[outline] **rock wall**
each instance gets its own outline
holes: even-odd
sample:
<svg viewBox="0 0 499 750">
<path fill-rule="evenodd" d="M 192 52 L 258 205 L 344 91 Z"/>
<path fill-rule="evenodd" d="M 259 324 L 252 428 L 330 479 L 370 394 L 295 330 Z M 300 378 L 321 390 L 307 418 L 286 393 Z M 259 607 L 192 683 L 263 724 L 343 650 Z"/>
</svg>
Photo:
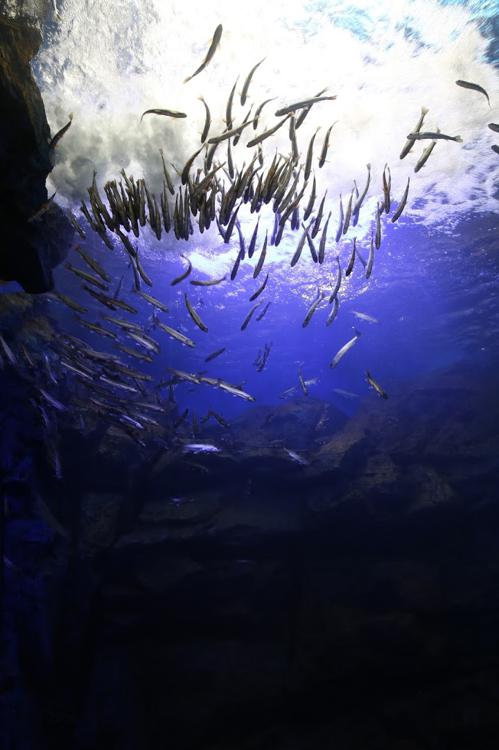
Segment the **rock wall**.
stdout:
<svg viewBox="0 0 499 750">
<path fill-rule="evenodd" d="M 47 291 L 52 288 L 52 269 L 65 258 L 73 233 L 73 229 L 61 210 L 55 203 L 38 219 L 28 221 L 48 199 L 45 182 L 52 167 L 48 144 L 51 136 L 42 99 L 31 70 L 30 61 L 37 52 L 41 42 L 41 33 L 34 20 L 19 16 L 15 18 L 2 12 L 0 4 L 0 219 L 1 233 L 0 256 L 0 278 L 6 281 L 17 280 L 26 291 L 34 293 Z"/>
</svg>

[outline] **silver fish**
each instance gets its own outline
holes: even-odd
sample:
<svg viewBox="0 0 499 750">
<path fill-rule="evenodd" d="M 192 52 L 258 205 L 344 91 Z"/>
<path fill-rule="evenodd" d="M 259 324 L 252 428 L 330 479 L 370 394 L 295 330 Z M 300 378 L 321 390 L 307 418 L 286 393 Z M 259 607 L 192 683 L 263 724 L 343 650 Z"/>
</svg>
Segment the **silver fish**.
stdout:
<svg viewBox="0 0 499 750">
<path fill-rule="evenodd" d="M 408 196 L 410 183 L 410 179 L 408 176 L 407 184 L 404 193 L 397 209 L 391 219 L 392 223 L 396 221 L 400 216 L 406 204 Z"/>
<path fill-rule="evenodd" d="M 470 82 L 462 80 L 457 80 L 456 83 L 459 86 L 468 89 L 476 91 L 484 95 L 486 98 L 490 108 L 490 101 L 489 96 L 486 90 L 481 86 L 477 84 Z"/>
<path fill-rule="evenodd" d="M 197 312 L 193 308 L 188 298 L 187 293 L 185 293 L 184 296 L 185 303 L 190 316 L 195 324 L 204 332 L 208 332 L 208 328 L 201 319 Z"/>
<path fill-rule="evenodd" d="M 328 326 L 330 326 L 336 317 L 339 310 L 339 303 L 338 298 L 339 297 L 335 296 L 333 302 L 333 306 L 327 317 L 326 324 Z"/>
<path fill-rule="evenodd" d="M 244 106 L 246 101 L 248 90 L 253 76 L 258 67 L 265 61 L 265 56 L 251 69 L 243 85 L 241 94 L 240 99 L 241 106 Z"/>
<path fill-rule="evenodd" d="M 317 308 L 324 298 L 325 294 L 318 290 L 318 294 L 315 300 L 310 306 L 308 310 L 305 318 L 302 324 L 303 328 L 307 327 L 313 315 Z"/>
<path fill-rule="evenodd" d="M 294 103 L 285 107 L 279 109 L 275 112 L 275 116 L 278 117 L 283 116 L 302 108 L 308 107 L 322 101 L 334 100 L 338 97 L 335 95 L 328 96 L 322 96 L 314 97 Z"/>
<path fill-rule="evenodd" d="M 185 258 L 183 259 L 187 261 L 188 265 L 188 266 L 187 270 L 178 277 L 173 280 L 172 280 L 171 284 L 172 286 L 176 285 L 188 277 L 192 270 L 192 263 L 186 256 L 182 255 L 180 257 Z"/>
<path fill-rule="evenodd" d="M 187 114 L 185 113 L 167 109 L 163 109 L 153 108 L 154 109 L 149 109 L 143 112 L 140 119 L 142 120 L 145 115 L 149 114 L 153 114 L 165 116 L 175 118 L 186 118 Z"/>
<path fill-rule="evenodd" d="M 223 30 L 221 23 L 216 28 L 209 48 L 204 60 L 201 64 L 192 75 L 188 76 L 184 81 L 184 85 L 186 83 L 199 74 L 209 63 L 213 57 L 220 42 Z"/>
<path fill-rule="evenodd" d="M 380 385 L 372 376 L 369 371 L 366 371 L 366 379 L 369 385 L 374 389 L 378 396 L 385 399 L 389 397 Z"/>
<path fill-rule="evenodd" d="M 453 141 L 459 143 L 463 143 L 463 140 L 461 136 L 450 136 L 442 133 L 438 130 L 434 132 L 426 132 L 412 133 L 408 134 L 407 138 L 415 140 L 440 140 Z"/>
<path fill-rule="evenodd" d="M 336 281 L 335 286 L 329 298 L 329 303 L 332 303 L 338 293 L 341 286 L 342 278 L 342 271 L 339 256 L 336 256 L 336 259 L 338 267 L 338 275 Z"/>
<path fill-rule="evenodd" d="M 254 294 L 253 293 L 249 299 L 249 301 L 254 301 L 263 292 L 266 287 L 268 281 L 269 275 L 269 273 L 267 273 L 266 277 L 263 283 Z"/>
<path fill-rule="evenodd" d="M 258 302 L 253 306 L 248 314 L 244 320 L 241 326 L 240 330 L 243 331 L 246 329 L 255 311 L 261 304 L 261 302 Z"/>
<path fill-rule="evenodd" d="M 330 364 L 331 369 L 332 368 L 336 367 L 341 360 L 346 354 L 357 342 L 361 335 L 361 333 L 354 328 L 355 334 L 346 344 L 342 346 L 334 356 Z"/>
<path fill-rule="evenodd" d="M 158 326 L 170 336 L 178 341 L 183 344 L 190 347 L 195 347 L 195 342 L 177 330 L 161 322 L 158 322 Z"/>
<path fill-rule="evenodd" d="M 422 107 L 420 117 L 416 126 L 413 132 L 415 133 L 419 133 L 423 124 L 424 119 L 429 110 L 425 107 Z M 403 159 L 411 150 L 414 144 L 414 140 L 408 138 L 400 154 L 400 159 Z"/>
<path fill-rule="evenodd" d="M 203 97 L 199 97 L 199 99 L 203 104 L 205 108 L 205 122 L 201 136 L 201 143 L 205 142 L 207 138 L 211 123 L 211 116 L 209 108 L 206 102 Z"/>
</svg>

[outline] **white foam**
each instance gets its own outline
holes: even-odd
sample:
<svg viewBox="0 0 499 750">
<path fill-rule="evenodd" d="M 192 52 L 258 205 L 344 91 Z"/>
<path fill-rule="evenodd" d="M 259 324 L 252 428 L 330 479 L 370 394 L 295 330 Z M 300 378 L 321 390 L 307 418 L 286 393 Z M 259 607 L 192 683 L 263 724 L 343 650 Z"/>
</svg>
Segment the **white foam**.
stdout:
<svg viewBox="0 0 499 750">
<path fill-rule="evenodd" d="M 412 179 L 406 214 L 419 222 L 452 225 L 462 214 L 497 209 L 493 194 L 498 157 L 489 149 L 495 138 L 486 123 L 499 120 L 499 73 L 485 60 L 487 41 L 467 8 L 441 5 L 434 0 L 399 2 L 323 0 L 313 2 L 253 0 L 245 4 L 222 0 L 212 5 L 191 0 L 105 0 L 65 0 L 58 5 L 62 21 L 48 38 L 34 65 L 53 133 L 74 113 L 73 124 L 57 148 L 57 163 L 50 179 L 60 198 L 76 204 L 85 194 L 95 168 L 99 185 L 118 176 L 121 167 L 138 177 L 143 175 L 156 190 L 162 177 L 158 147 L 180 168 L 200 144 L 199 135 L 204 123 L 204 107 L 196 98 L 203 94 L 213 114 L 212 133 L 223 130 L 226 101 L 237 74 L 241 74 L 238 92 L 248 71 L 262 56 L 267 58 L 254 75 L 249 98 L 256 105 L 272 95 L 279 98 L 265 108 L 260 128 L 273 125 L 276 106 L 309 96 L 327 86 L 338 100 L 315 105 L 298 134 L 300 150 L 305 153 L 312 133 L 320 126 L 315 148 L 318 154 L 326 128 L 335 120 L 327 165 L 317 172 L 319 196 L 327 186 L 334 229 L 340 192 L 347 201 L 354 177 L 361 191 L 365 182 L 367 161 L 372 164 L 371 195 L 381 196 L 381 175 L 385 161 L 391 166 L 394 200 L 402 195 L 408 175 Z M 400 161 L 399 152 L 417 121 L 422 104 L 430 109 L 424 127 L 463 136 L 464 145 L 439 141 L 422 172 L 414 174 L 414 166 L 426 143 L 417 143 L 407 158 Z M 221 45 L 207 69 L 187 84 L 181 83 L 202 61 L 217 23 L 224 25 Z M 140 114 L 149 107 L 166 107 L 187 112 L 185 121 L 149 116 L 140 124 Z M 288 153 L 287 126 L 262 145 L 270 159 L 276 149 Z M 483 96 L 454 85 L 458 78 L 479 82 L 490 93 L 492 110 Z M 233 153 L 236 162 L 249 161 L 245 135 Z M 356 235 L 370 234 L 372 215 L 363 214 Z M 235 120 L 240 122 L 248 107 L 241 108 L 236 95 L 234 107 Z M 255 219 L 240 214 L 245 231 L 251 231 Z M 206 233 L 199 241 L 213 244 L 213 235 Z M 354 33 L 350 26 L 362 24 L 362 34 Z M 415 199 L 425 200 L 423 207 L 413 208 Z"/>
</svg>

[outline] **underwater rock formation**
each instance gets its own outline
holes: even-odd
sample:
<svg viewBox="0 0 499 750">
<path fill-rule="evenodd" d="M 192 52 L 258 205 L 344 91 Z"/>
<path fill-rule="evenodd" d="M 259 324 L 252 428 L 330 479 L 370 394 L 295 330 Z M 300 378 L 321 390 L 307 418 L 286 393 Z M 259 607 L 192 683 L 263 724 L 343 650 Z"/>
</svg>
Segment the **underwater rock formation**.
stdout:
<svg viewBox="0 0 499 750">
<path fill-rule="evenodd" d="M 26 291 L 33 293 L 45 292 L 53 287 L 52 269 L 65 258 L 74 231 L 60 208 L 53 202 L 45 213 L 33 221 L 28 221 L 48 199 L 45 181 L 53 166 L 49 151 L 50 132 L 42 99 L 30 68 L 30 61 L 37 52 L 41 42 L 41 33 L 31 20 L 0 15 L 0 224 L 2 228 L 2 249 L 0 253 L 0 280 L 19 282 Z"/>
</svg>

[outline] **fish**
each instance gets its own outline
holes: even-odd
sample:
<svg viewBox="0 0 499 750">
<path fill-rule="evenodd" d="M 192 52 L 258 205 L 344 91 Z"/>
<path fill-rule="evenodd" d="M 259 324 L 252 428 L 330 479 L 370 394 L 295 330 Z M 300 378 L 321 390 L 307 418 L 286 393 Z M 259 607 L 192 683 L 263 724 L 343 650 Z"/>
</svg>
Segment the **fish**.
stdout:
<svg viewBox="0 0 499 750">
<path fill-rule="evenodd" d="M 232 111 L 233 101 L 237 84 L 239 79 L 239 74 L 235 81 L 228 98 L 226 108 L 226 119 L 225 117 L 227 131 L 229 131 L 233 128 Z"/>
<path fill-rule="evenodd" d="M 314 97 L 296 102 L 279 109 L 275 113 L 275 117 L 280 117 L 288 114 L 302 108 L 308 107 L 322 101 L 331 101 L 336 99 L 338 97 L 335 95 L 328 95 L 324 96 L 320 96 Z"/>
<path fill-rule="evenodd" d="M 246 78 L 241 92 L 240 100 L 241 106 L 244 106 L 246 101 L 248 90 L 253 76 L 258 67 L 263 63 L 266 58 L 264 57 L 251 69 Z"/>
<path fill-rule="evenodd" d="M 356 394 L 352 392 L 338 388 L 333 388 L 332 391 L 346 398 L 358 398 L 358 394 Z"/>
<path fill-rule="evenodd" d="M 248 258 L 252 258 L 255 249 L 258 232 L 259 227 L 259 223 L 260 217 L 258 217 L 258 219 L 254 229 L 252 235 L 248 248 Z"/>
<path fill-rule="evenodd" d="M 169 192 L 173 195 L 175 194 L 175 190 L 169 173 L 165 163 L 163 150 L 159 148 L 159 152 L 161 156 L 163 169 L 164 180 Z"/>
<path fill-rule="evenodd" d="M 81 238 L 84 239 L 86 238 L 86 235 L 83 229 L 79 223 L 76 218 L 70 210 L 69 209 L 67 213 L 70 221 L 70 222 Z"/>
<path fill-rule="evenodd" d="M 494 132 L 499 132 L 499 124 L 492 123 L 488 123 L 488 128 L 492 130 Z"/>
<path fill-rule="evenodd" d="M 317 135 L 319 127 L 312 136 L 307 150 L 307 154 L 304 171 L 304 178 L 306 182 L 309 178 L 311 171 L 313 154 L 313 150 L 315 139 Z"/>
<path fill-rule="evenodd" d="M 153 108 L 154 109 L 149 109 L 143 112 L 140 119 L 142 120 L 145 115 L 149 114 L 153 114 L 175 118 L 186 118 L 188 114 L 181 112 L 167 109 L 163 109 Z"/>
<path fill-rule="evenodd" d="M 149 351 L 151 351 L 155 353 L 159 353 L 160 349 L 159 344 L 153 339 L 143 332 L 139 333 L 135 331 L 128 330 L 126 334 L 136 342 L 141 345 Z"/>
<path fill-rule="evenodd" d="M 318 260 L 319 264 L 323 263 L 325 256 L 325 250 L 327 234 L 328 225 L 332 214 L 330 211 L 329 213 L 324 226 L 323 229 L 319 245 L 319 249 Z"/>
<path fill-rule="evenodd" d="M 240 330 L 243 331 L 246 329 L 255 311 L 261 304 L 261 302 L 258 302 L 253 306 L 244 320 L 241 326 Z"/>
<path fill-rule="evenodd" d="M 80 245 L 76 245 L 74 249 L 91 269 L 100 276 L 101 279 L 106 282 L 111 282 L 111 278 L 98 262 L 91 256 L 81 249 Z"/>
<path fill-rule="evenodd" d="M 309 249 L 313 262 L 316 263 L 318 262 L 318 257 L 313 240 L 311 236 L 307 231 L 306 237 Z"/>
<path fill-rule="evenodd" d="M 55 149 L 59 142 L 65 134 L 70 127 L 72 123 L 73 118 L 73 114 L 71 112 L 68 116 L 68 121 L 53 137 L 49 143 L 49 151 Z"/>
<path fill-rule="evenodd" d="M 298 162 L 299 158 L 299 152 L 296 134 L 296 126 L 295 128 L 296 119 L 294 113 L 290 116 L 289 136 L 290 140 L 292 149 L 292 153 L 294 162 Z"/>
<path fill-rule="evenodd" d="M 235 262 L 231 271 L 230 278 L 232 281 L 236 278 L 239 268 L 240 264 L 244 257 L 243 253 L 240 249 L 237 255 Z"/>
<path fill-rule="evenodd" d="M 342 235 L 344 220 L 344 213 L 342 200 L 342 196 L 340 193 L 340 218 L 338 227 L 335 238 L 335 242 L 338 243 Z"/>
<path fill-rule="evenodd" d="M 374 389 L 378 396 L 384 399 L 388 398 L 387 394 L 376 380 L 372 376 L 369 371 L 366 371 L 366 379 L 369 385 Z"/>
<path fill-rule="evenodd" d="M 210 46 L 204 59 L 200 66 L 196 70 L 193 74 L 189 76 L 184 80 L 184 84 L 186 83 L 199 74 L 209 63 L 213 57 L 219 45 L 222 36 L 223 28 L 220 23 L 216 28 L 211 41 Z"/>
<path fill-rule="evenodd" d="M 30 223 L 41 217 L 45 213 L 47 212 L 50 207 L 57 192 L 56 190 L 48 199 L 48 200 L 43 203 L 27 220 L 28 223 Z"/>
<path fill-rule="evenodd" d="M 407 184 L 404 192 L 398 207 L 391 219 L 392 223 L 396 221 L 400 216 L 406 204 L 408 196 L 410 183 L 410 177 L 408 177 Z"/>
<path fill-rule="evenodd" d="M 372 316 L 365 313 L 353 310 L 349 311 L 357 318 L 366 322 L 371 323 L 379 323 L 378 319 Z"/>
<path fill-rule="evenodd" d="M 304 379 L 300 370 L 298 373 L 298 378 L 300 386 L 304 395 L 308 397 L 308 390 Z"/>
<path fill-rule="evenodd" d="M 12 350 L 5 340 L 2 334 L 0 332 L 0 343 L 6 357 L 8 361 L 13 367 L 17 366 L 17 359 Z"/>
<path fill-rule="evenodd" d="M 58 400 L 49 393 L 43 388 L 39 388 L 38 390 L 45 400 L 54 408 L 58 411 L 66 411 L 66 407 Z"/>
<path fill-rule="evenodd" d="M 161 322 L 158 322 L 158 326 L 164 331 L 171 337 L 177 340 L 181 343 L 192 348 L 195 347 L 195 342 L 177 330 Z"/>
<path fill-rule="evenodd" d="M 227 146 L 227 162 L 229 174 L 230 178 L 233 180 L 235 175 L 235 171 L 233 161 L 231 147 L 231 142 L 229 138 Z"/>
<path fill-rule="evenodd" d="M 477 84 L 470 82 L 462 80 L 458 80 L 454 83 L 459 86 L 468 89 L 476 91 L 484 95 L 486 98 L 490 108 L 490 101 L 489 96 L 486 90 L 481 86 Z"/>
<path fill-rule="evenodd" d="M 193 308 L 188 298 L 187 293 L 184 293 L 184 300 L 188 311 L 190 316 L 195 324 L 204 332 L 208 332 L 208 328 L 201 319 L 197 312 Z"/>
<path fill-rule="evenodd" d="M 399 158 L 402 159 L 410 152 L 414 144 L 414 139 L 408 138 L 400 154 Z M 419 133 L 423 124 L 424 119 L 429 110 L 425 107 L 422 107 L 420 117 L 416 126 L 412 133 Z"/>
<path fill-rule="evenodd" d="M 287 121 L 288 117 L 284 117 L 283 119 L 278 122 L 275 126 L 265 131 L 251 140 L 246 144 L 248 148 L 250 148 L 260 143 L 264 140 L 272 135 Z"/>
<path fill-rule="evenodd" d="M 296 452 L 289 449 L 285 448 L 285 451 L 291 459 L 291 460 L 300 465 L 305 466 L 309 465 L 309 461 L 308 461 L 302 457 L 297 453 Z"/>
<path fill-rule="evenodd" d="M 243 399 L 251 402 L 256 401 L 254 397 L 243 390 L 239 387 L 231 384 L 223 380 L 218 379 L 217 383 L 217 387 L 233 395 Z M 201 382 L 206 382 L 207 378 L 201 377 Z"/>
<path fill-rule="evenodd" d="M 352 212 L 354 216 L 358 216 L 360 209 L 369 189 L 371 176 L 371 164 L 367 163 L 366 167 L 368 172 L 366 184 L 362 193 L 355 204 Z"/>
<path fill-rule="evenodd" d="M 391 172 L 389 166 L 385 163 L 382 180 L 383 180 L 384 206 L 384 210 L 387 214 L 390 212 L 391 204 L 391 198 L 390 194 L 391 186 Z"/>
<path fill-rule="evenodd" d="M 163 312 L 168 312 L 168 307 L 158 300 L 150 295 L 138 289 L 137 293 L 146 301 L 154 307 Z"/>
<path fill-rule="evenodd" d="M 173 286 L 179 283 L 189 276 L 192 270 L 192 263 L 186 256 L 182 255 L 180 257 L 184 258 L 187 262 L 188 266 L 187 270 L 178 277 L 173 280 L 172 279 L 171 286 Z"/>
<path fill-rule="evenodd" d="M 102 315 L 103 319 L 125 330 L 130 330 L 139 333 L 143 332 L 142 328 L 139 324 L 124 320 L 124 319 L 114 317 L 106 315 Z"/>
<path fill-rule="evenodd" d="M 375 243 L 376 249 L 379 249 L 381 242 L 381 219 L 380 221 L 381 212 L 379 203 L 377 203 L 376 216 L 376 226 Z"/>
<path fill-rule="evenodd" d="M 183 445 L 183 453 L 203 454 L 210 453 L 220 453 L 221 451 L 219 448 L 211 444 L 203 443 L 189 443 Z"/>
<path fill-rule="evenodd" d="M 499 146 L 498 146 L 495 144 L 494 143 L 491 147 L 492 150 L 497 154 L 499 154 Z"/>
<path fill-rule="evenodd" d="M 194 153 L 187 161 L 182 171 L 181 176 L 181 182 L 183 186 L 188 182 L 190 169 L 194 161 L 201 152 L 205 146 L 201 146 L 201 148 Z"/>
<path fill-rule="evenodd" d="M 230 428 L 230 424 L 219 414 L 215 411 L 211 409 L 210 409 L 207 414 L 207 418 L 212 417 L 222 426 L 227 429 Z"/>
<path fill-rule="evenodd" d="M 217 350 L 213 352 L 206 357 L 204 361 L 209 362 L 213 360 L 219 356 L 226 351 L 226 347 Z"/>
<path fill-rule="evenodd" d="M 70 309 L 81 314 L 87 313 L 87 308 L 82 306 L 68 296 L 59 291 L 54 292 L 54 297 L 64 304 Z"/>
<path fill-rule="evenodd" d="M 270 302 L 268 302 L 263 309 L 263 311 L 256 317 L 256 321 L 258 322 L 261 321 L 270 307 L 272 303 Z"/>
<path fill-rule="evenodd" d="M 340 262 L 339 256 L 336 256 L 336 259 L 338 267 L 338 275 L 336 281 L 335 286 L 329 298 L 329 303 L 332 303 L 338 293 L 341 286 L 342 278 L 342 270 Z"/>
<path fill-rule="evenodd" d="M 366 267 L 366 279 L 369 279 L 371 275 L 374 261 L 374 242 L 371 234 L 370 248 L 367 262 Z"/>
<path fill-rule="evenodd" d="M 336 295 L 333 300 L 333 306 L 327 317 L 326 322 L 326 326 L 330 326 L 336 317 L 339 310 L 339 303 L 338 296 Z"/>
<path fill-rule="evenodd" d="M 98 323 L 92 323 L 82 318 L 77 318 L 79 323 L 88 329 L 105 337 L 110 338 L 114 340 L 118 339 L 117 335 L 110 331 L 106 329 Z"/>
<path fill-rule="evenodd" d="M 314 175 L 312 187 L 308 202 L 303 215 L 304 221 L 307 221 L 312 212 L 315 203 L 316 197 L 316 179 Z"/>
<path fill-rule="evenodd" d="M 440 140 L 453 141 L 459 143 L 463 143 L 463 139 L 460 135 L 456 136 L 451 136 L 444 134 L 437 130 L 438 131 L 432 132 L 430 131 L 426 132 L 412 133 L 408 134 L 407 138 L 415 140 Z"/>
<path fill-rule="evenodd" d="M 139 360 L 149 363 L 154 362 L 151 356 L 130 348 L 123 345 L 118 345 L 117 347 L 121 352 Z"/>
<path fill-rule="evenodd" d="M 256 130 L 258 126 L 259 117 L 263 109 L 267 104 L 276 99 L 276 97 L 272 97 L 272 98 L 267 99 L 258 106 L 255 112 L 255 115 L 253 121 L 253 129 Z"/>
<path fill-rule="evenodd" d="M 167 368 L 168 372 L 171 372 L 175 377 L 177 379 L 181 381 L 189 382 L 195 384 L 200 384 L 201 382 L 200 376 L 173 368 Z"/>
<path fill-rule="evenodd" d="M 205 287 L 217 285 L 221 283 L 226 280 L 226 274 L 223 277 L 215 279 L 203 280 L 191 280 L 190 283 L 196 286 L 203 286 Z"/>
<path fill-rule="evenodd" d="M 296 131 L 302 125 L 309 112 L 311 111 L 313 105 L 311 104 L 303 108 L 296 121 Z M 317 93 L 314 98 L 320 97 L 326 92 L 328 87 L 326 87 Z"/>
<path fill-rule="evenodd" d="M 433 140 L 424 150 L 415 167 L 414 170 L 415 173 L 419 172 L 426 162 L 431 154 L 437 142 L 436 140 Z"/>
<path fill-rule="evenodd" d="M 311 304 L 303 321 L 302 326 L 304 328 L 308 326 L 313 315 L 317 308 L 324 298 L 325 294 L 318 290 L 317 296 L 313 303 Z"/>
<path fill-rule="evenodd" d="M 135 387 L 131 386 L 122 382 L 109 377 L 105 375 L 100 375 L 99 380 L 104 383 L 120 390 L 123 390 L 132 393 L 137 393 L 140 391 Z"/>
<path fill-rule="evenodd" d="M 291 260 L 290 265 L 292 267 L 294 267 L 300 258 L 304 245 L 308 235 L 308 228 L 302 224 L 303 229 L 303 233 L 299 241 L 294 254 Z"/>
<path fill-rule="evenodd" d="M 206 102 L 203 97 L 197 97 L 203 104 L 205 108 L 205 122 L 201 136 L 201 143 L 205 143 L 208 135 L 211 123 L 211 116 L 209 108 Z"/>
<path fill-rule="evenodd" d="M 352 273 L 354 266 L 356 254 L 356 239 L 354 236 L 352 250 L 348 265 L 345 271 L 345 276 L 347 277 Z"/>
<path fill-rule="evenodd" d="M 175 422 L 173 426 L 175 430 L 185 421 L 189 413 L 189 409 L 187 407 L 184 411 Z"/>
<path fill-rule="evenodd" d="M 327 153 L 329 144 L 329 139 L 332 129 L 337 122 L 336 120 L 329 128 L 326 133 L 321 151 L 321 154 L 319 158 L 319 168 L 322 168 L 326 160 Z"/>
<path fill-rule="evenodd" d="M 253 293 L 249 299 L 249 301 L 253 301 L 263 292 L 266 287 L 269 277 L 269 273 L 267 273 L 266 277 L 263 283 L 258 289 L 257 291 Z"/>
<path fill-rule="evenodd" d="M 96 291 L 84 284 L 83 288 L 103 305 L 113 310 L 119 308 L 131 313 L 138 313 L 137 309 L 121 300 L 115 299 L 107 296 L 101 293 Z"/>
<path fill-rule="evenodd" d="M 342 233 L 344 236 L 347 232 L 349 227 L 352 214 L 352 204 L 354 192 L 353 188 L 347 205 L 347 209 L 344 221 Z"/>
<path fill-rule="evenodd" d="M 345 344 L 340 348 L 334 356 L 330 364 L 331 369 L 332 368 L 336 367 L 346 354 L 357 342 L 361 335 L 359 331 L 354 328 L 355 335 Z"/>
<path fill-rule="evenodd" d="M 65 264 L 65 268 L 77 276 L 83 279 L 89 283 L 95 286 L 103 291 L 108 291 L 109 287 L 102 281 L 98 278 L 89 273 L 77 268 L 69 262 Z"/>
<path fill-rule="evenodd" d="M 226 131 L 220 135 L 214 136 L 207 141 L 208 144 L 217 144 L 238 135 L 247 127 L 252 124 L 253 120 L 249 120 L 236 127 Z"/>
</svg>

